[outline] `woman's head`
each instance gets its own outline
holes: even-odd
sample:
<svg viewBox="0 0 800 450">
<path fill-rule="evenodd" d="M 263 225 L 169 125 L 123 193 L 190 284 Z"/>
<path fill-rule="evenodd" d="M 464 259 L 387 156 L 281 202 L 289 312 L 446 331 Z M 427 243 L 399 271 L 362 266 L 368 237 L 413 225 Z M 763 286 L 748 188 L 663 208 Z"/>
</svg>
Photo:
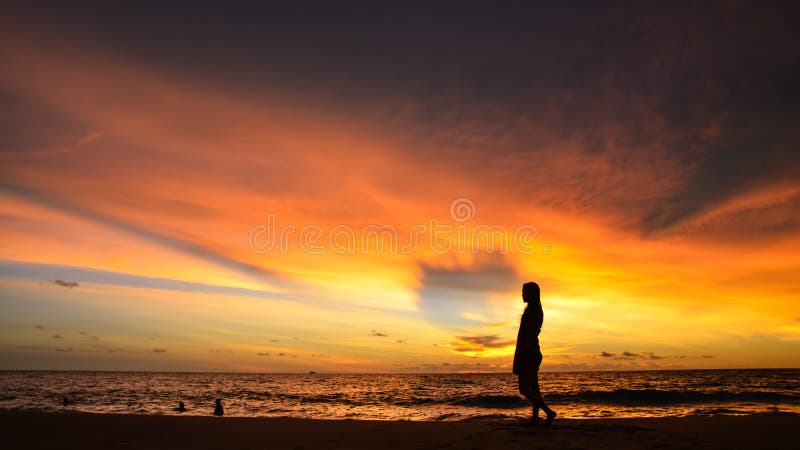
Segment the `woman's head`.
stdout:
<svg viewBox="0 0 800 450">
<path fill-rule="evenodd" d="M 522 289 L 522 298 L 524 302 L 529 303 L 538 303 L 540 300 L 540 289 L 538 284 L 534 282 L 528 282 L 523 284 Z"/>
</svg>

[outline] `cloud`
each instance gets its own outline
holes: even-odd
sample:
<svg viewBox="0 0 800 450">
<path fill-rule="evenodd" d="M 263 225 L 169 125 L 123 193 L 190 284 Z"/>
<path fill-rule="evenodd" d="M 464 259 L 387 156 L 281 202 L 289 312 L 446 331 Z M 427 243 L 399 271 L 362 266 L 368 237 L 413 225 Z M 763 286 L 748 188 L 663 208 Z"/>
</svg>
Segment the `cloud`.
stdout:
<svg viewBox="0 0 800 450">
<path fill-rule="evenodd" d="M 255 353 L 259 356 L 266 357 L 266 356 L 270 356 L 270 353 L 261 352 L 257 352 L 259 353 Z"/>
<path fill-rule="evenodd" d="M 500 256 L 492 256 L 484 255 L 477 258 L 475 263 L 469 267 L 460 266 L 450 268 L 444 267 L 436 267 L 426 264 L 421 264 L 420 268 L 422 272 L 421 281 L 424 289 L 439 289 L 452 291 L 485 293 L 490 292 L 502 292 L 518 289 L 519 276 L 514 266 L 506 261 Z"/>
<path fill-rule="evenodd" d="M 55 281 L 54 279 L 54 284 L 67 288 L 74 288 L 80 285 L 76 282 L 72 281 L 65 281 L 60 279 L 56 279 Z"/>
<path fill-rule="evenodd" d="M 34 327 L 34 328 L 38 330 L 44 330 L 44 326 L 39 324 Z"/>
<path fill-rule="evenodd" d="M 456 336 L 456 340 L 450 343 L 451 351 L 461 354 L 467 354 L 473 356 L 478 356 L 491 349 L 500 349 L 510 347 L 515 345 L 515 340 L 504 340 L 500 335 L 481 335 L 477 336 Z"/>
<path fill-rule="evenodd" d="M 68 347 L 70 348 L 56 348 L 55 351 L 58 352 L 72 352 L 72 347 Z"/>
<path fill-rule="evenodd" d="M 262 276 L 267 281 L 273 284 L 288 286 L 287 282 L 277 277 L 275 273 L 263 267 L 239 260 L 217 251 L 212 250 L 203 244 L 183 237 L 175 236 L 153 229 L 122 220 L 114 216 L 90 208 L 48 192 L 6 182 L 0 182 L 0 191 L 34 203 L 85 219 L 140 237 L 161 245 L 205 260 L 217 265 L 252 275 Z M 60 284 L 58 279 L 55 284 Z"/>
<path fill-rule="evenodd" d="M 223 24 L 221 30 L 234 52 L 223 52 L 198 25 L 217 14 L 202 8 L 189 12 L 166 8 L 162 17 L 153 17 L 131 7 L 130 13 L 146 19 L 153 36 L 142 37 L 140 33 L 109 33 L 102 23 L 129 30 L 132 25 L 100 10 L 97 16 L 111 19 L 90 21 L 67 8 L 44 12 L 16 11 L 19 27 L 50 29 L 40 24 L 54 22 L 85 31 L 75 42 L 104 42 L 112 48 L 141 48 L 142 65 L 157 73 L 176 73 L 190 79 L 221 82 L 221 89 L 249 92 L 247 81 L 268 79 L 281 92 L 306 92 L 311 99 L 317 94 L 373 120 L 401 121 L 412 143 L 431 142 L 430 147 L 410 144 L 404 156 L 441 164 L 466 178 L 479 178 L 510 193 L 540 202 L 566 210 L 576 208 L 620 215 L 646 236 L 667 229 L 726 199 L 765 183 L 796 179 L 800 165 L 793 128 L 797 102 L 795 51 L 796 38 L 786 18 L 794 15 L 785 5 L 772 4 L 761 7 L 758 20 L 751 20 L 745 5 L 733 4 L 717 12 L 712 5 L 688 9 L 673 4 L 634 4 L 626 2 L 600 12 L 593 8 L 536 7 L 537 11 L 511 8 L 497 14 L 482 34 L 472 33 L 461 19 L 482 13 L 468 10 L 454 17 L 437 8 L 437 20 L 421 20 L 415 12 L 373 10 L 369 15 L 376 23 L 408 23 L 398 37 L 387 38 L 349 13 L 347 22 L 333 23 L 323 16 L 308 17 L 286 10 L 247 14 L 228 23 L 260 23 L 287 39 L 252 36 Z M 198 19 L 181 22 L 185 40 L 170 39 L 167 31 L 183 13 Z M 87 133 L 83 121 L 70 116 L 69 141 Z M 168 55 L 193 55 L 191 67 Z M 675 57 L 668 76 L 662 69 L 666 57 Z M 136 93 L 154 95 L 145 82 Z M 465 45 L 457 49 L 449 44 L 454 36 Z M 310 37 L 297 32 L 304 29 L 321 30 Z M 318 73 L 327 83 L 318 83 L 307 73 Z M 520 27 L 519 17 L 537 25 Z M 292 42 L 290 52 L 276 42 Z M 427 51 L 416 54 L 406 48 L 423 48 Z M 270 77 L 278 66 L 282 77 Z M 432 146 L 442 155 L 428 155 Z M 344 77 L 338 67 L 351 68 Z M 15 76 L 24 80 L 25 70 Z"/>
<path fill-rule="evenodd" d="M 160 348 L 153 348 L 151 351 L 154 353 L 166 353 L 167 351 L 166 349 Z"/>
<path fill-rule="evenodd" d="M 638 353 L 627 351 L 625 351 L 619 354 L 603 351 L 597 356 L 604 358 L 612 358 L 615 360 L 638 360 L 640 359 L 657 360 L 668 358 L 669 357 L 658 355 L 652 352 L 642 352 Z"/>
<path fill-rule="evenodd" d="M 398 366 L 397 370 L 403 372 L 443 373 L 468 373 L 472 372 L 479 373 L 490 372 L 494 373 L 499 372 L 507 372 L 511 369 L 504 364 L 500 363 L 486 363 L 482 362 L 470 363 L 457 363 L 443 362 L 438 364 L 428 363 L 410 366 Z"/>
<path fill-rule="evenodd" d="M 740 195 L 726 202 L 718 202 L 707 207 L 677 224 L 669 227 L 666 232 L 660 234 L 655 231 L 651 234 L 655 237 L 661 236 L 677 235 L 714 242 L 738 242 L 742 240 L 753 242 L 764 240 L 772 241 L 792 236 L 800 232 L 800 217 L 796 212 L 800 207 L 800 185 L 788 188 L 761 189 L 763 190 Z"/>
<path fill-rule="evenodd" d="M 486 348 L 502 348 L 514 345 L 515 341 L 511 340 L 504 340 L 498 335 L 484 335 L 480 336 L 457 336 L 457 340 Z"/>
<path fill-rule="evenodd" d="M 634 298 L 662 280 L 634 278 L 648 271 L 686 282 L 680 290 L 660 290 L 653 303 L 698 298 L 697 277 L 706 288 L 717 273 L 695 272 L 679 255 L 697 254 L 712 269 L 721 261 L 718 253 L 683 240 L 662 248 L 639 246 L 639 235 L 652 239 L 684 232 L 691 238 L 708 233 L 734 238 L 766 230 L 763 240 L 796 232 L 797 199 L 719 211 L 719 205 L 779 182 L 797 184 L 797 37 L 789 9 L 774 3 L 758 7 L 758 21 L 738 3 L 725 8 L 630 2 L 599 9 L 558 6 L 557 2 L 514 13 L 494 11 L 475 34 L 472 11 L 417 16 L 419 10 L 370 14 L 306 15 L 277 10 L 220 21 L 220 34 L 201 30 L 213 13 L 207 8 L 166 7 L 155 16 L 132 5 L 128 21 L 107 10 L 92 15 L 66 5 L 34 11 L 18 20 L 13 10 L 2 21 L 18 25 L 2 30 L 2 52 L 18 63 L 2 71 L 2 92 L 43 106 L 30 113 L 3 110 L 3 133 L 25 123 L 69 122 L 62 132 L 42 125 L 11 136 L 14 147 L 57 146 L 99 129 L 123 143 L 102 141 L 102 152 L 73 152 L 67 158 L 3 159 L 3 179 L 17 188 L 15 196 L 142 237 L 160 246 L 219 262 L 214 255 L 233 260 L 237 271 L 258 260 L 234 239 L 253 209 L 230 203 L 237 197 L 269 209 L 278 202 L 302 208 L 300 201 L 310 179 L 357 192 L 336 202 L 310 194 L 320 204 L 354 204 L 367 220 L 378 216 L 360 206 L 364 191 L 387 203 L 385 210 L 406 218 L 417 217 L 393 210 L 410 204 L 424 215 L 443 194 L 481 195 L 497 204 L 479 203 L 478 219 L 519 217 L 559 229 L 565 258 L 451 264 L 442 257 L 418 264 L 418 306 L 425 318 L 453 329 L 446 336 L 477 333 L 458 326 L 478 321 L 492 299 L 520 286 L 515 267 L 558 274 L 578 289 L 587 284 L 611 296 Z M 377 147 L 368 153 L 389 170 L 368 171 L 352 166 L 355 160 L 273 147 L 256 135 L 241 132 L 270 122 L 256 109 L 253 122 L 241 120 L 253 111 L 236 94 L 252 92 L 252 103 L 280 107 L 260 97 L 253 84 L 273 85 L 278 92 L 304 92 L 302 101 L 331 103 L 330 118 L 340 115 L 364 134 L 394 120 L 388 142 L 400 134 L 397 154 Z M 145 207 L 148 189 L 169 191 L 181 205 L 158 207 L 156 215 L 107 206 L 128 193 Z M 210 220 L 184 226 L 164 211 L 191 209 L 202 202 L 226 209 Z M 222 288 L 142 277 L 125 282 L 211 292 Z M 752 260 L 763 266 L 787 264 L 762 247 Z M 209 95 L 197 86 L 209 86 L 225 109 L 193 101 Z M 257 162 L 284 159 L 294 170 L 282 172 Z M 227 273 L 210 274 L 205 268 L 180 272 L 230 281 Z M 409 275 L 381 268 L 377 271 L 409 286 Z M 120 192 L 98 203 L 120 173 Z M 604 227 L 633 233 L 607 241 Z M 739 292 L 732 287 L 717 296 L 737 302 Z M 276 34 L 240 33 L 255 24 Z M 166 39 L 182 15 L 180 39 Z M 555 214 L 575 218 L 576 227 L 552 218 Z M 772 309 L 772 299 L 763 311 L 778 317 L 793 317 Z M 117 49 L 139 49 L 135 62 Z M 230 218 L 235 225 L 223 230 L 216 217 Z M 262 158 L 264 149 L 282 153 L 282 158 Z M 386 34 L 384 24 L 409 24 Z M 579 296 L 561 295 L 563 309 Z M 218 173 L 237 179 L 237 192 Z M 60 52 L 55 41 L 67 42 L 70 52 Z M 149 33 L 128 32 L 144 22 Z M 66 115 L 52 120 L 39 110 Z M 713 320 L 714 326 L 727 330 L 726 320 Z M 258 153 L 248 151 L 247 141 L 256 142 Z M 552 325 L 570 317 L 553 315 Z M 294 135 L 276 138 L 291 145 Z M 169 188 L 182 179 L 188 188 Z M 310 267 L 292 258 L 291 267 Z M 34 186 L 42 195 L 19 190 Z M 307 166 L 290 158 L 300 153 Z M 613 252 L 612 263 L 600 261 Z"/>
<path fill-rule="evenodd" d="M 461 313 L 468 310 L 479 310 L 486 306 L 491 296 L 519 290 L 521 279 L 514 265 L 501 255 L 489 255 L 483 254 L 477 256 L 472 264 L 468 266 L 438 267 L 424 263 L 420 264 L 420 286 L 417 290 L 420 308 L 427 317 L 435 322 L 446 324 L 463 324 L 476 322 L 464 318 Z"/>
<path fill-rule="evenodd" d="M 374 329 L 373 328 L 369 334 L 370 336 L 381 337 L 388 337 L 388 334 L 384 332 L 380 332 Z"/>
<path fill-rule="evenodd" d="M 80 278 L 86 282 L 109 285 L 159 289 L 177 291 L 189 291 L 228 295 L 250 296 L 260 298 L 297 300 L 296 298 L 283 293 L 268 291 L 192 282 L 174 279 L 135 275 L 119 272 L 63 265 L 34 263 L 4 260 L 0 260 L 0 276 L 28 279 L 39 279 L 53 274 L 64 275 Z M 71 283 L 57 279 L 54 284 Z"/>
<path fill-rule="evenodd" d="M 54 339 L 63 339 L 61 338 L 63 337 L 58 334 L 53 334 L 51 337 Z"/>
<path fill-rule="evenodd" d="M 83 331 L 79 331 L 78 334 L 83 337 L 84 337 L 89 340 L 94 342 L 98 342 L 101 340 L 99 336 L 93 335 L 89 335 L 87 332 Z"/>
</svg>

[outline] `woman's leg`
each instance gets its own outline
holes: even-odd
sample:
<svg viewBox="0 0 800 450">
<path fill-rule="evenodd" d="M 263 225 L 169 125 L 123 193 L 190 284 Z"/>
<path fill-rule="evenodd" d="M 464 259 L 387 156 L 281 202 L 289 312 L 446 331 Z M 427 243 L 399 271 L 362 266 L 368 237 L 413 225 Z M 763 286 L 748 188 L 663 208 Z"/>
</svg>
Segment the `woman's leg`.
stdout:
<svg viewBox="0 0 800 450">
<path fill-rule="evenodd" d="M 519 389 L 520 393 L 531 401 L 533 408 L 533 417 L 537 419 L 539 409 L 542 409 L 547 415 L 546 424 L 549 425 L 556 416 L 556 413 L 546 405 L 542 398 L 539 386 L 538 377 L 538 372 L 530 375 L 519 375 Z"/>
<path fill-rule="evenodd" d="M 538 420 L 539 406 L 538 402 L 534 393 L 535 392 L 533 387 L 535 380 L 534 376 L 528 375 L 518 375 L 519 388 L 519 392 L 525 397 L 532 403 L 532 420 Z"/>
<path fill-rule="evenodd" d="M 536 372 L 533 377 L 533 387 L 532 385 L 533 395 L 536 400 L 535 406 L 537 409 L 537 414 L 540 407 L 545 413 L 547 417 L 546 420 L 546 425 L 550 425 L 556 416 L 556 413 L 545 404 L 541 395 L 540 386 L 539 388 L 538 372 Z"/>
</svg>

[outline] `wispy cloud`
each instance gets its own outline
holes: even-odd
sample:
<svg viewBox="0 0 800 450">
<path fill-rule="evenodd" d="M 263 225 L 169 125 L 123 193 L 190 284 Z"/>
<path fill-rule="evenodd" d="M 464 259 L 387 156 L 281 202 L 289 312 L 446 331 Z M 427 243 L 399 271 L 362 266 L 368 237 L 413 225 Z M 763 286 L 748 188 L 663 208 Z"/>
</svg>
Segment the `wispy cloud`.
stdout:
<svg viewBox="0 0 800 450">
<path fill-rule="evenodd" d="M 59 274 L 81 279 L 88 283 L 181 291 L 202 292 L 215 294 L 238 295 L 266 298 L 296 299 L 284 293 L 277 292 L 191 282 L 174 279 L 142 276 L 113 271 L 52 264 L 42 264 L 4 260 L 0 260 L 0 277 L 28 279 L 35 280 L 45 278 L 53 274 Z M 68 282 L 58 279 L 55 284 L 69 288 L 78 286 L 78 282 Z"/>
<path fill-rule="evenodd" d="M 72 281 L 65 281 L 60 279 L 56 279 L 55 281 L 54 279 L 54 284 L 67 288 L 74 288 L 80 285 L 79 284 L 79 283 Z"/>
<path fill-rule="evenodd" d="M 618 354 L 605 351 L 602 351 L 598 356 L 602 358 L 611 358 L 615 360 L 657 360 L 666 359 L 670 357 L 656 354 L 652 352 L 636 352 L 624 351 Z"/>
<path fill-rule="evenodd" d="M 427 363 L 409 366 L 404 366 L 397 369 L 403 372 L 417 372 L 440 373 L 467 372 L 506 372 L 510 369 L 502 364 L 480 362 L 470 363 L 459 363 L 443 362 L 438 364 Z"/>
<path fill-rule="evenodd" d="M 260 266 L 245 262 L 219 252 L 210 249 L 201 243 L 184 238 L 175 236 L 121 219 L 107 213 L 93 210 L 87 207 L 54 194 L 32 188 L 7 182 L 0 182 L 0 191 L 34 203 L 92 221 L 151 241 L 163 246 L 206 260 L 215 264 L 251 275 L 259 275 L 265 277 L 271 284 L 286 285 L 286 281 L 280 278 L 272 271 Z"/>
</svg>

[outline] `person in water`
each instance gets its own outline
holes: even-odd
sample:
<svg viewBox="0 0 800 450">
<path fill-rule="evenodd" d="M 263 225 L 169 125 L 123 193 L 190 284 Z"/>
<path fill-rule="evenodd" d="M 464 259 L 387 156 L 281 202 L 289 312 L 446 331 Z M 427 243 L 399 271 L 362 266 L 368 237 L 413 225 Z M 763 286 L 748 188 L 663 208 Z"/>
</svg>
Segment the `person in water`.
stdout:
<svg viewBox="0 0 800 450">
<path fill-rule="evenodd" d="M 537 424 L 540 409 L 546 413 L 546 425 L 550 425 L 556 416 L 556 412 L 549 408 L 544 402 L 541 395 L 538 378 L 538 374 L 542 359 L 538 338 L 543 321 L 543 312 L 540 300 L 540 290 L 538 284 L 529 281 L 522 286 L 522 299 L 527 305 L 522 315 L 517 340 L 512 372 L 518 376 L 519 386 L 519 392 L 531 401 L 533 410 L 530 424 Z"/>
<path fill-rule="evenodd" d="M 182 413 L 186 411 L 185 405 L 184 402 L 180 401 L 177 408 L 175 408 L 175 411 Z"/>
<path fill-rule="evenodd" d="M 213 413 L 213 415 L 218 416 L 223 416 L 224 414 L 223 405 L 222 407 L 221 401 L 220 399 L 216 399 L 215 404 L 215 409 Z"/>
</svg>

